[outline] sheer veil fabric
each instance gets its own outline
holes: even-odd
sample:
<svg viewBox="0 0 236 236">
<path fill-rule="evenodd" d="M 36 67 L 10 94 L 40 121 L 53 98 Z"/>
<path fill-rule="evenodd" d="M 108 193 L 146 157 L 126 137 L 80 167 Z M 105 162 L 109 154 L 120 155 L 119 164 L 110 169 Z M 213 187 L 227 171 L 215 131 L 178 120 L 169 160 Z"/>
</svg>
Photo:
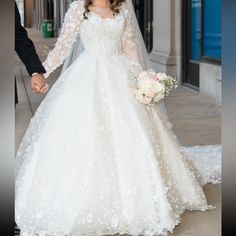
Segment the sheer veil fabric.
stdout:
<svg viewBox="0 0 236 236">
<path fill-rule="evenodd" d="M 149 67 L 146 48 L 136 19 L 132 1 L 128 0 L 121 6 L 120 13 L 113 18 L 103 18 L 90 11 L 88 19 L 83 19 L 84 1 L 79 0 L 72 3 L 66 15 L 60 35 L 55 46 L 43 64 L 47 72 L 46 77 L 64 62 L 63 71 L 35 113 L 23 138 L 17 153 L 16 162 L 15 218 L 23 236 L 96 236 L 122 234 L 151 236 L 158 235 L 166 235 L 174 230 L 175 226 L 180 223 L 182 213 L 186 210 L 198 210 L 205 211 L 215 208 L 208 204 L 202 188 L 206 183 L 217 183 L 221 182 L 220 163 L 221 146 L 193 147 L 182 147 L 173 131 L 163 102 L 152 108 L 147 107 L 136 100 L 130 90 L 129 81 L 132 76 Z"/>
</svg>

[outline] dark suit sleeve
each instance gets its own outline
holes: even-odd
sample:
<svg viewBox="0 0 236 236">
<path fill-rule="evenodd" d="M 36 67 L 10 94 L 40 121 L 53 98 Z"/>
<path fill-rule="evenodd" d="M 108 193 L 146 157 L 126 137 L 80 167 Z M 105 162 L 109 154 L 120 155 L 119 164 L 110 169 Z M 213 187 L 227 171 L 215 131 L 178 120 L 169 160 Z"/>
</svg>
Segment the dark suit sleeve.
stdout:
<svg viewBox="0 0 236 236">
<path fill-rule="evenodd" d="M 28 36 L 27 32 L 21 24 L 20 15 L 16 3 L 15 4 L 15 50 L 22 61 L 26 67 L 27 71 L 28 71 L 29 75 L 31 75 L 35 72 L 40 73 L 46 73 L 45 69 L 42 64 L 38 56 L 33 43 Z"/>
</svg>

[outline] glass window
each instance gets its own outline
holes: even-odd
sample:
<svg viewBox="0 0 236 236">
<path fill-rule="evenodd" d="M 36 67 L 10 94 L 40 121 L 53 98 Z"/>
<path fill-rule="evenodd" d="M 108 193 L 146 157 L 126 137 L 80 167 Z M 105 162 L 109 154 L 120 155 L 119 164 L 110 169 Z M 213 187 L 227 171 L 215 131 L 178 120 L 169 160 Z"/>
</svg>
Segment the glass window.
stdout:
<svg viewBox="0 0 236 236">
<path fill-rule="evenodd" d="M 194 60 L 199 61 L 201 57 L 201 8 L 201 0 L 192 0 L 191 5 L 191 43 L 192 48 L 191 59 Z"/>
<path fill-rule="evenodd" d="M 204 25 L 203 34 L 203 57 L 206 57 L 212 59 L 220 60 L 221 58 L 221 0 L 204 0 L 203 19 L 203 27 Z"/>
</svg>

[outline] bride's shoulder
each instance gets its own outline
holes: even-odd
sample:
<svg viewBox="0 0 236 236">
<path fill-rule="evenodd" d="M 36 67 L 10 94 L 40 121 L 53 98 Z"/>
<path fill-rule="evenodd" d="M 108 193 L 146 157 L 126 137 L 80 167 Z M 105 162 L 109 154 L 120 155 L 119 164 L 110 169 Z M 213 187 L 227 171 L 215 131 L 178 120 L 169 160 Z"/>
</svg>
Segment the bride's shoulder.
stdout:
<svg viewBox="0 0 236 236">
<path fill-rule="evenodd" d="M 73 1 L 70 5 L 70 8 L 74 10 L 78 10 L 76 9 L 82 10 L 84 7 L 84 0 L 75 0 L 77 1 Z"/>
<path fill-rule="evenodd" d="M 84 0 L 78 0 L 74 1 L 71 3 L 67 12 L 67 15 L 71 15 L 80 17 L 83 14 L 84 10 Z"/>
<path fill-rule="evenodd" d="M 121 7 L 121 11 L 125 16 L 126 17 L 130 14 L 130 10 L 127 2 L 126 0 L 125 2 L 123 2 Z"/>
</svg>

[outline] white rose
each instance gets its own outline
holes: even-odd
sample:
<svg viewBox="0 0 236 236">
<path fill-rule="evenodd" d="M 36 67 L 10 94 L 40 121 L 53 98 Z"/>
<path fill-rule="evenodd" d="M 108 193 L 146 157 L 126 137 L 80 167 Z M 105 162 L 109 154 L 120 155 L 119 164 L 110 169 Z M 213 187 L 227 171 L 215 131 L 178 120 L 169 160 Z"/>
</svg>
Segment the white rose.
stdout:
<svg viewBox="0 0 236 236">
<path fill-rule="evenodd" d="M 152 89 L 152 82 L 150 80 L 144 79 L 143 80 L 139 80 L 138 85 L 139 88 L 144 91 L 148 91 L 148 90 Z"/>
<path fill-rule="evenodd" d="M 160 80 L 164 80 L 168 78 L 168 76 L 164 73 L 158 73 L 157 76 L 159 79 Z"/>
<path fill-rule="evenodd" d="M 165 88 L 164 84 L 158 82 L 154 82 L 156 83 L 153 83 L 153 91 L 155 91 L 157 93 L 161 93 L 162 91 L 162 94 L 165 90 Z"/>
</svg>

